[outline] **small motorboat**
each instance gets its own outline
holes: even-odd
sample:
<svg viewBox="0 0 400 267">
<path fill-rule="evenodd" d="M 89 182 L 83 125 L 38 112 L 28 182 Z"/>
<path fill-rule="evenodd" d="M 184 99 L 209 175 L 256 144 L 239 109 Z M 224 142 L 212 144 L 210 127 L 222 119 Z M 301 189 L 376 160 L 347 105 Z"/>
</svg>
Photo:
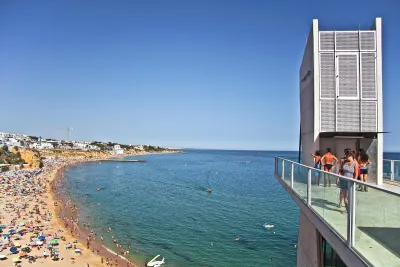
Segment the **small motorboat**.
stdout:
<svg viewBox="0 0 400 267">
<path fill-rule="evenodd" d="M 163 259 L 160 261 L 156 261 L 157 258 L 161 256 L 159 255 L 158 255 L 155 257 L 150 261 L 146 264 L 146 266 L 151 267 L 160 267 L 161 265 L 165 263 L 165 258 L 161 258 Z"/>
<path fill-rule="evenodd" d="M 265 223 L 263 226 L 263 227 L 267 229 L 271 229 L 274 228 L 274 225 L 270 225 Z"/>
<path fill-rule="evenodd" d="M 212 189 L 209 188 L 205 191 L 208 193 L 212 193 Z"/>
</svg>

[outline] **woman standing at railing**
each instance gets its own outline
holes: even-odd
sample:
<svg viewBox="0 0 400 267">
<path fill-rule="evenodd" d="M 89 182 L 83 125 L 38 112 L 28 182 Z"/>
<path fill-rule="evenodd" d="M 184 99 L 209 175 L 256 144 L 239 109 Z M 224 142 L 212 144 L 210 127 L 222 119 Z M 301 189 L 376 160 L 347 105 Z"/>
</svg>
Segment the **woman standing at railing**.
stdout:
<svg viewBox="0 0 400 267">
<path fill-rule="evenodd" d="M 371 162 L 368 155 L 367 154 L 364 149 L 360 149 L 359 154 L 357 158 L 357 160 L 360 166 L 360 180 L 363 182 L 368 182 L 368 167 L 371 163 Z M 364 185 L 364 189 L 361 184 L 358 189 L 361 191 L 365 191 L 366 192 L 368 191 L 367 186 Z"/>
<path fill-rule="evenodd" d="M 318 150 L 313 154 L 310 155 L 314 158 L 314 168 L 319 169 L 321 169 L 321 154 L 319 150 Z M 319 177 L 320 173 L 318 171 L 314 171 L 315 180 L 315 184 L 319 185 Z"/>
<path fill-rule="evenodd" d="M 354 156 L 352 152 L 348 151 L 346 154 L 346 161 L 342 163 L 341 167 L 340 172 L 341 175 L 346 177 L 349 178 L 357 179 L 358 175 L 358 164 L 356 160 L 355 161 Z M 344 199 L 345 207 L 346 207 L 346 211 L 341 212 L 344 213 L 348 211 L 348 181 L 345 179 L 338 179 L 338 181 L 340 189 L 340 197 Z"/>
<path fill-rule="evenodd" d="M 349 148 L 345 148 L 344 151 L 344 158 L 343 156 L 340 160 L 340 166 L 342 166 L 347 160 L 346 154 L 352 150 Z M 340 208 L 341 208 L 343 199 L 343 195 L 341 194 L 340 193 L 339 203 L 337 207 Z M 339 169 L 339 175 L 341 174 Z M 339 182 L 337 182 L 338 184 L 339 186 Z"/>
</svg>

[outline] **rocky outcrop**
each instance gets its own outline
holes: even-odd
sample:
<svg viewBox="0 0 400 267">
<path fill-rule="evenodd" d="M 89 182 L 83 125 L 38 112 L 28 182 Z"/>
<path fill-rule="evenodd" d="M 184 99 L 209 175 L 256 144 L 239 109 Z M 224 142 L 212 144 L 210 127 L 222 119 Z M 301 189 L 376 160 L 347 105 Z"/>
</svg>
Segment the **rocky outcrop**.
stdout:
<svg viewBox="0 0 400 267">
<path fill-rule="evenodd" d="M 41 160 L 41 155 L 39 151 L 25 148 L 19 148 L 15 147 L 11 149 L 11 152 L 15 154 L 19 154 L 22 160 L 24 160 L 30 167 L 35 168 L 39 168 L 43 167 L 43 164 Z"/>
<path fill-rule="evenodd" d="M 110 153 L 103 151 L 94 151 L 74 150 L 65 150 L 55 149 L 53 150 L 41 150 L 41 155 L 45 157 L 56 157 L 56 156 L 68 158 L 79 158 L 83 159 L 98 158 L 102 158 L 109 157 Z"/>
</svg>

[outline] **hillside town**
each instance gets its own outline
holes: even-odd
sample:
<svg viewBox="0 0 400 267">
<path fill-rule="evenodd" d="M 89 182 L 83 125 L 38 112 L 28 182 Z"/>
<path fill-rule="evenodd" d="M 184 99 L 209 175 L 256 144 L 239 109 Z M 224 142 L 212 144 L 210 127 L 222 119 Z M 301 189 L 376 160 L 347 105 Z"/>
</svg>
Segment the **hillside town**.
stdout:
<svg viewBox="0 0 400 267">
<path fill-rule="evenodd" d="M 159 147 L 159 146 L 123 144 L 109 142 L 91 141 L 93 142 L 71 141 L 59 140 L 19 134 L 0 132 L 0 172 L 10 170 L 16 170 L 27 167 L 40 168 L 43 166 L 42 159 L 47 157 L 52 158 L 60 156 L 64 157 L 83 158 L 107 157 L 114 156 L 135 155 L 151 153 L 177 153 L 182 152 L 179 150 Z"/>
<path fill-rule="evenodd" d="M 131 144 L 127 145 L 110 142 L 103 142 L 95 141 L 91 142 L 58 140 L 34 136 L 30 136 L 22 134 L 16 134 L 10 133 L 0 132 L 0 147 L 5 145 L 10 148 L 16 147 L 21 148 L 27 148 L 41 150 L 50 150 L 54 149 L 63 150 L 73 150 L 96 151 L 104 151 L 117 155 L 125 154 L 126 150 L 133 150 L 142 151 L 155 150 L 153 151 L 162 150 L 168 150 L 168 148 L 162 148 L 158 146 L 142 145 L 133 145 Z"/>
</svg>

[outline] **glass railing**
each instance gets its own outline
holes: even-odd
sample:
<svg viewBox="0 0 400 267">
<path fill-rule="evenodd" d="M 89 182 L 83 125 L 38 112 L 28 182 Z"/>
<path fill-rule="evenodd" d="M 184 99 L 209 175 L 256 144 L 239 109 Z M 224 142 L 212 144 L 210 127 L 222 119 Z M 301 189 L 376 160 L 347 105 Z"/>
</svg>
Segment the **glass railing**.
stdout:
<svg viewBox="0 0 400 267">
<path fill-rule="evenodd" d="M 383 178 L 388 181 L 400 182 L 400 160 L 394 160 L 384 159 L 383 162 Z"/>
<path fill-rule="evenodd" d="M 400 243 L 398 239 L 400 235 L 400 194 L 391 191 L 386 189 L 335 174 L 316 169 L 288 160 L 276 157 L 275 170 L 276 176 L 284 181 L 289 189 L 293 192 L 312 210 L 350 247 L 355 251 L 372 266 L 400 266 Z M 394 170 L 400 166 L 395 164 Z"/>
</svg>

